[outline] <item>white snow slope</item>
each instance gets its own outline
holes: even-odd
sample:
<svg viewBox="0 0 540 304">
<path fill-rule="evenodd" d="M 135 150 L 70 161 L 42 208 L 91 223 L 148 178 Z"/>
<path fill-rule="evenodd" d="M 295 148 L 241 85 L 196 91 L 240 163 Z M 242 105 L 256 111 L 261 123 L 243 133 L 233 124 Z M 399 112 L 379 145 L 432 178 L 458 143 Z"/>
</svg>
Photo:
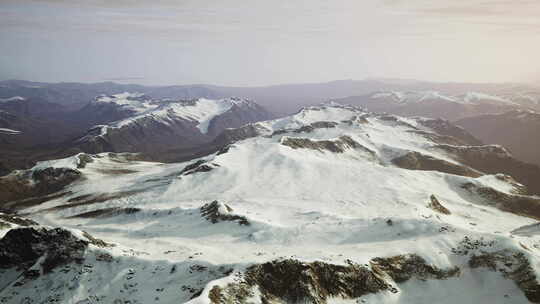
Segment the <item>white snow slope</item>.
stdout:
<svg viewBox="0 0 540 304">
<path fill-rule="evenodd" d="M 117 246 L 105 249 L 91 246 L 82 265 L 53 272 L 15 287 L 14 274 L 0 273 L 0 303 L 43 303 L 44 299 L 55 297 L 58 303 L 209 303 L 208 293 L 214 285 L 225 286 L 249 265 L 289 257 L 303 261 L 319 261 L 343 265 L 347 259 L 363 264 L 376 257 L 385 257 L 408 253 L 421 255 L 429 263 L 442 268 L 457 266 L 461 268 L 460 276 L 443 280 L 412 280 L 396 285 L 397 293 L 385 291 L 360 297 L 358 303 L 529 303 L 516 283 L 497 272 L 482 268 L 468 268 L 469 254 L 507 249 L 522 253 L 529 260 L 535 274 L 540 268 L 540 234 L 512 235 L 511 231 L 537 221 L 484 205 L 470 196 L 459 186 L 465 183 L 492 187 L 504 193 L 512 193 L 513 185 L 491 175 L 473 178 L 430 171 L 415 171 L 398 168 L 389 161 L 409 151 L 416 151 L 450 161 L 449 156 L 431 147 L 435 144 L 420 134 L 408 131 L 418 128 L 429 132 L 417 120 L 396 117 L 394 121 L 347 106 L 328 105 L 307 108 L 293 116 L 257 124 L 264 134 L 232 144 L 228 151 L 203 158 L 213 169 L 207 172 L 180 173 L 189 163 L 165 164 L 148 162 L 120 161 L 105 154 L 93 156 L 93 161 L 80 170 L 85 178 L 70 185 L 68 194 L 25 210 L 28 216 L 42 224 L 85 231 Z M 294 149 L 282 143 L 289 138 L 335 141 L 344 134 L 368 149 L 348 147 L 341 153 L 303 148 Z M 222 221 L 214 224 L 202 217 L 198 208 L 214 200 L 227 204 L 232 212 L 220 205 L 221 213 L 244 216 L 251 224 L 245 227 L 234 221 Z M 103 218 L 84 218 L 71 216 L 91 211 L 112 207 L 139 208 L 139 212 Z M 274 131 L 305 126 L 318 121 L 335 122 L 337 126 L 300 133 L 292 131 L 271 135 Z M 452 248 L 462 248 L 465 237 L 489 244 L 465 255 L 455 254 Z M 441 214 L 427 207 L 432 194 L 452 213 Z M 115 195 L 102 202 L 76 205 L 85 196 Z M 105 251 L 115 258 L 111 263 L 97 262 L 95 257 Z M 328 303 L 355 303 L 355 299 L 330 298 Z M 227 107 L 221 105 L 211 110 L 216 113 Z M 202 112 L 193 116 L 205 121 Z M 60 164 L 75 163 L 60 159 Z M 252 303 L 261 303 L 255 295 Z"/>
</svg>

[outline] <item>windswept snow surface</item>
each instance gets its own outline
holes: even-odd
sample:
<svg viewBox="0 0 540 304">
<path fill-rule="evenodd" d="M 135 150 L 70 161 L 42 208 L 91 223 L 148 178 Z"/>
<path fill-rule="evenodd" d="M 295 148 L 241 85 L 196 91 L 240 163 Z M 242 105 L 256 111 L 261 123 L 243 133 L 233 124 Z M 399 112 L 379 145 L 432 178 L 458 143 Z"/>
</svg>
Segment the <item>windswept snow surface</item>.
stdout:
<svg viewBox="0 0 540 304">
<path fill-rule="evenodd" d="M 218 271 L 219 267 L 242 272 L 249 264 L 266 262 L 282 257 L 342 264 L 348 259 L 363 265 L 373 258 L 413 253 L 442 268 L 457 266 L 464 269 L 459 277 L 438 281 L 411 280 L 396 286 L 398 293 L 384 292 L 361 297 L 369 303 L 528 303 L 514 282 L 484 268 L 472 269 L 468 267 L 468 256 L 453 253 L 452 248 L 460 248 L 465 237 L 494 244 L 481 250 L 511 249 L 524 253 L 537 273 L 540 265 L 539 251 L 540 235 L 525 236 L 511 235 L 514 229 L 537 222 L 532 219 L 504 212 L 474 199 L 460 186 L 466 183 L 482 186 L 488 185 L 503 192 L 510 192 L 513 186 L 493 176 L 473 178 L 432 171 L 414 171 L 395 167 L 390 160 L 409 151 L 415 151 L 452 162 L 456 162 L 432 146 L 436 144 L 414 130 L 423 127 L 416 119 L 390 118 L 346 106 L 328 105 L 307 108 L 292 116 L 256 124 L 264 131 L 262 135 L 235 143 L 227 151 L 202 158 L 213 169 L 189 174 L 182 173 L 183 168 L 195 162 L 168 164 L 117 160 L 108 154 L 97 155 L 81 171 L 85 178 L 67 187 L 69 194 L 24 210 L 35 220 L 43 224 L 88 231 L 93 236 L 118 245 L 112 249 L 106 249 L 116 260 L 109 267 L 98 266 L 71 285 L 69 273 L 57 271 L 28 283 L 21 289 L 6 287 L 0 290 L 0 295 L 15 304 L 26 297 L 38 299 L 57 286 L 70 285 L 70 292 L 60 298 L 60 303 L 92 303 L 93 296 L 111 304 L 116 299 L 124 303 L 209 303 L 208 294 L 213 285 L 224 285 L 234 278 Z M 348 148 L 342 153 L 306 148 L 294 148 L 281 144 L 283 136 L 319 141 L 334 140 L 346 135 L 363 148 Z M 233 214 L 245 217 L 251 225 L 240 225 L 234 221 L 219 221 L 214 224 L 201 216 L 200 207 L 215 200 L 226 204 L 233 209 Z M 209 116 L 206 111 L 217 113 L 225 110 L 231 103 L 200 100 L 192 111 L 187 107 L 172 110 L 200 121 L 202 130 Z M 72 217 L 104 208 L 139 208 L 139 212 L 108 217 Z M 317 128 L 309 132 L 277 131 L 297 128 L 321 121 L 336 123 L 335 127 Z M 445 216 L 428 207 L 432 194 L 452 213 Z M 110 199 L 96 203 L 74 204 L 99 195 L 110 195 Z M 46 165 L 74 167 L 76 160 L 69 158 Z M 333 297 L 328 303 L 359 303 Z M 96 263 L 90 252 L 84 264 Z M 206 270 L 194 271 L 193 265 L 204 266 Z M 0 278 L 0 287 L 5 285 L 6 276 Z M 189 287 L 202 292 L 200 297 Z"/>
</svg>

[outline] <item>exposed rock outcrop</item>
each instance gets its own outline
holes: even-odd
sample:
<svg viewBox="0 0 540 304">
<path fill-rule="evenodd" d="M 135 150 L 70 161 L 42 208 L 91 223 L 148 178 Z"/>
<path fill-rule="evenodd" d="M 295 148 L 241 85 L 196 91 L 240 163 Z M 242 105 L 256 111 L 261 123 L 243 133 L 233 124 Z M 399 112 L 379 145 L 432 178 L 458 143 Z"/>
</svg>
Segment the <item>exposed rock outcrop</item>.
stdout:
<svg viewBox="0 0 540 304">
<path fill-rule="evenodd" d="M 7 206 L 7 203 L 27 199 L 33 197 L 42 197 L 60 191 L 66 186 L 72 183 L 82 177 L 81 172 L 75 169 L 65 168 L 54 168 L 51 167 L 37 170 L 30 170 L 17 174 L 11 174 L 0 178 L 0 187 L 3 191 L 0 191 L 0 208 L 11 210 L 18 207 L 15 203 L 13 206 Z"/>
<path fill-rule="evenodd" d="M 289 147 L 295 149 L 308 149 L 320 151 L 328 151 L 336 153 L 342 153 L 349 149 L 356 149 L 364 151 L 373 156 L 375 155 L 375 152 L 365 147 L 350 137 L 345 135 L 333 140 L 312 140 L 308 138 L 301 138 L 284 136 L 281 140 L 281 144 Z"/>
<path fill-rule="evenodd" d="M 305 125 L 295 129 L 283 129 L 274 131 L 271 135 L 272 136 L 288 133 L 308 133 L 312 132 L 317 129 L 321 129 L 334 128 L 339 124 L 337 122 L 327 121 L 318 121 L 320 122 L 315 122 L 308 125 Z"/>
<path fill-rule="evenodd" d="M 458 145 L 468 145 L 475 146 L 482 145 L 482 142 L 476 138 L 460 126 L 457 126 L 447 120 L 441 119 L 428 119 L 424 118 L 416 120 L 422 125 L 429 128 L 437 133 L 437 134 L 456 139 L 458 141 Z M 452 144 L 451 142 L 447 144 Z"/>
<path fill-rule="evenodd" d="M 101 246 L 104 242 L 94 238 L 86 239 L 76 236 L 68 230 L 57 228 L 51 229 L 40 227 L 17 228 L 10 230 L 0 241 L 0 268 L 9 268 L 16 267 L 24 270 L 34 265 L 40 258 L 45 257 L 40 265 L 43 273 L 48 273 L 57 267 L 71 262 L 80 263 L 83 261 L 85 251 L 90 243 L 94 243 Z"/>
<path fill-rule="evenodd" d="M 255 137 L 270 131 L 262 125 L 254 123 L 256 124 L 248 124 L 238 128 L 232 129 L 226 129 L 219 135 L 214 139 L 213 144 L 217 146 L 223 147 L 238 141 L 246 139 Z"/>
<path fill-rule="evenodd" d="M 495 252 L 482 252 L 481 254 L 472 256 L 469 261 L 469 266 L 472 268 L 486 268 L 492 271 L 498 271 L 507 279 L 514 281 L 519 288 L 519 289 L 523 291 L 528 300 L 534 303 L 540 303 L 540 283 L 529 261 L 523 253 L 510 250 L 503 250 Z"/>
<path fill-rule="evenodd" d="M 450 210 L 443 206 L 435 196 L 436 195 L 431 195 L 430 197 L 430 201 L 427 207 L 439 213 L 447 215 L 451 214 Z"/>
<path fill-rule="evenodd" d="M 476 170 L 489 174 L 494 174 L 503 173 L 511 176 L 520 183 L 526 186 L 531 194 L 540 194 L 540 167 L 522 162 L 516 159 L 503 147 L 497 145 L 479 146 L 464 146 L 438 145 L 434 149 L 446 151 L 452 157 L 461 163 L 466 165 Z"/>
<path fill-rule="evenodd" d="M 414 255 L 402 255 L 389 258 L 378 258 L 371 261 L 371 268 L 348 261 L 348 265 L 336 265 L 317 261 L 309 263 L 291 259 L 278 260 L 252 266 L 248 268 L 242 278 L 236 282 L 223 286 L 213 286 L 209 293 L 209 297 L 212 303 L 247 303 L 247 299 L 254 296 L 253 289 L 258 288 L 261 303 L 283 302 L 288 303 L 309 303 L 324 304 L 330 298 L 356 299 L 368 294 L 385 291 L 398 292 L 393 283 L 401 283 L 413 278 L 424 280 L 431 279 L 441 280 L 459 275 L 459 267 L 443 270 L 428 264 L 421 257 Z"/>
<path fill-rule="evenodd" d="M 0 221 L 2 221 L 20 226 L 28 226 L 39 225 L 38 223 L 30 219 L 25 218 L 14 215 L 8 214 L 0 213 Z"/>
<path fill-rule="evenodd" d="M 388 258 L 375 258 L 370 263 L 372 267 L 373 271 L 381 275 L 385 274 L 391 277 L 394 282 L 399 283 L 405 282 L 413 278 L 421 280 L 441 280 L 460 275 L 460 270 L 457 266 L 449 269 L 441 269 L 429 264 L 420 256 L 413 254 L 408 254 L 406 255 L 401 255 Z"/>
<path fill-rule="evenodd" d="M 469 193 L 479 199 L 481 203 L 495 207 L 503 211 L 540 220 L 540 198 L 531 196 L 504 193 L 490 187 L 479 186 L 473 183 L 464 183 L 461 187 Z"/>
<path fill-rule="evenodd" d="M 185 167 L 180 173 L 182 175 L 190 175 L 199 172 L 208 172 L 219 166 L 218 164 L 212 163 L 207 162 L 203 160 L 200 160 Z"/>
<path fill-rule="evenodd" d="M 456 175 L 474 177 L 478 177 L 482 175 L 481 173 L 471 168 L 458 164 L 452 163 L 442 159 L 437 158 L 414 151 L 412 151 L 393 159 L 392 163 L 397 166 L 404 169 L 415 170 L 437 171 Z"/>
<path fill-rule="evenodd" d="M 225 221 L 229 221 L 236 222 L 240 225 L 250 226 L 250 223 L 245 216 L 235 215 L 237 214 L 232 214 L 233 210 L 229 205 L 216 201 L 203 205 L 200 209 L 201 215 L 209 221 L 215 224 L 219 222 Z"/>
<path fill-rule="evenodd" d="M 443 135 L 438 134 L 433 132 L 421 130 L 410 130 L 407 132 L 417 134 L 433 142 L 438 144 L 459 145 L 464 145 L 465 143 L 461 140 L 457 138 L 451 136 Z"/>
</svg>

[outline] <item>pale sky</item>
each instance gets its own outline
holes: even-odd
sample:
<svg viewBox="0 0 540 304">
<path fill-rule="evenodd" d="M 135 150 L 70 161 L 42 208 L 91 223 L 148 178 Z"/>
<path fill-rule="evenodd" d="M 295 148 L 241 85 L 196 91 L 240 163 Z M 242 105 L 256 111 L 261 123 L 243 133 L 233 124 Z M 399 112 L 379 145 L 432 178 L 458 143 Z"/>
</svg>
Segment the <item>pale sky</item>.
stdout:
<svg viewBox="0 0 540 304">
<path fill-rule="evenodd" d="M 93 82 L 110 80 L 146 84 L 180 84 L 201 83 L 246 86 L 380 77 L 417 79 L 437 81 L 484 82 L 540 82 L 540 0 L 270 0 L 178 0 L 0 0 L 0 79 L 22 79 L 38 81 L 74 81 Z"/>
</svg>

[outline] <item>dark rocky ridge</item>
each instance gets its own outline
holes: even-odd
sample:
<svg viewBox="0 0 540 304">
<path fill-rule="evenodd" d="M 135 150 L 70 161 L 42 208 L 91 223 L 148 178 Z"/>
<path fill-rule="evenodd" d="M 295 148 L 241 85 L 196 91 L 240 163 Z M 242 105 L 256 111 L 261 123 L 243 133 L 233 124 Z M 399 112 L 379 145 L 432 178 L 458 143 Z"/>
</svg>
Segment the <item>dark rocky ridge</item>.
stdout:
<svg viewBox="0 0 540 304">
<path fill-rule="evenodd" d="M 441 269 L 428 264 L 424 259 L 416 255 L 403 255 L 387 258 L 376 258 L 370 262 L 371 268 L 351 262 L 346 265 L 337 265 L 320 262 L 307 263 L 291 259 L 273 261 L 262 264 L 253 265 L 248 268 L 240 282 L 232 283 L 222 287 L 216 285 L 210 291 L 209 296 L 211 303 L 247 303 L 247 299 L 253 296 L 251 289 L 258 286 L 260 293 L 260 299 L 262 303 L 282 302 L 291 303 L 308 303 L 325 304 L 329 298 L 339 297 L 346 299 L 359 298 L 368 294 L 386 291 L 393 292 L 399 292 L 392 285 L 388 278 L 397 283 L 402 283 L 414 278 L 423 280 L 432 279 L 440 280 L 457 276 L 460 272 L 459 268 Z"/>
<path fill-rule="evenodd" d="M 490 187 L 480 187 L 472 183 L 467 183 L 460 186 L 464 189 L 471 195 L 473 195 L 479 203 L 486 204 L 497 208 L 503 211 L 513 213 L 518 215 L 532 218 L 540 220 L 540 198 L 532 196 L 528 196 L 516 194 L 507 194 L 496 190 Z"/>
<path fill-rule="evenodd" d="M 479 171 L 489 174 L 495 174 L 502 173 L 511 176 L 523 185 L 525 185 L 531 194 L 540 194 L 540 167 L 532 164 L 528 164 L 514 158 L 507 150 L 500 146 L 493 145 L 485 146 L 472 146 L 462 147 L 447 145 L 437 145 L 436 148 L 447 152 L 459 162 Z"/>
<path fill-rule="evenodd" d="M 375 156 L 375 152 L 357 142 L 349 136 L 345 135 L 333 140 L 312 140 L 308 138 L 303 138 L 291 137 L 285 136 L 281 138 L 281 144 L 289 147 L 293 149 L 308 149 L 320 151 L 329 151 L 335 153 L 343 153 L 349 149 L 356 149 L 364 151 L 373 156 Z"/>
<path fill-rule="evenodd" d="M 84 259 L 84 254 L 90 243 L 100 247 L 107 244 L 90 236 L 86 240 L 73 235 L 70 231 L 60 228 L 51 229 L 40 227 L 11 229 L 0 241 L 0 268 L 10 268 L 15 267 L 19 269 L 25 270 L 34 265 L 40 257 L 46 256 L 40 267 L 43 273 L 47 273 L 59 266 L 72 262 L 81 263 Z"/>
<path fill-rule="evenodd" d="M 528 111 L 511 111 L 506 113 L 494 115 L 481 115 L 456 121 L 456 124 L 463 126 L 472 134 L 486 143 L 502 145 L 510 150 L 515 157 L 523 161 L 532 163 L 540 166 L 540 140 L 538 140 L 538 134 L 540 134 L 540 113 Z"/>
<path fill-rule="evenodd" d="M 230 213 L 234 211 L 231 207 L 226 204 L 221 203 L 217 201 L 213 201 L 204 205 L 200 208 L 200 212 L 202 216 L 212 223 L 215 224 L 219 222 L 226 221 L 236 222 L 240 225 L 249 226 L 250 224 L 246 217 Z"/>
<path fill-rule="evenodd" d="M 451 163 L 445 160 L 440 159 L 414 151 L 412 151 L 393 159 L 391 163 L 401 168 L 412 170 L 419 170 L 436 171 L 451 174 L 473 177 L 478 177 L 482 175 L 481 173 L 469 167 L 458 164 Z"/>
<path fill-rule="evenodd" d="M 469 261 L 469 266 L 474 269 L 477 268 L 486 268 L 492 271 L 500 272 L 505 278 L 514 281 L 521 291 L 522 290 L 529 301 L 533 303 L 540 303 L 540 283 L 529 261 L 523 253 L 510 250 L 503 250 L 495 252 L 483 252 L 477 255 L 473 255 Z"/>
<path fill-rule="evenodd" d="M 431 195 L 430 197 L 430 201 L 427 206 L 429 208 L 433 210 L 442 214 L 449 215 L 451 214 L 450 210 L 443 206 L 436 197 L 435 195 Z"/>
<path fill-rule="evenodd" d="M 12 174 L 0 178 L 0 187 L 3 191 L 0 191 L 0 209 L 11 209 L 16 208 L 16 201 L 23 200 L 34 197 L 43 197 L 57 192 L 82 177 L 81 171 L 65 168 L 46 168 L 39 170 L 26 172 L 22 174 Z"/>
<path fill-rule="evenodd" d="M 417 120 L 420 124 L 435 131 L 438 135 L 448 136 L 459 140 L 463 145 L 478 146 L 483 144 L 482 141 L 473 136 L 471 133 L 459 126 L 447 120 L 441 119 L 428 119 L 422 118 Z"/>
</svg>

